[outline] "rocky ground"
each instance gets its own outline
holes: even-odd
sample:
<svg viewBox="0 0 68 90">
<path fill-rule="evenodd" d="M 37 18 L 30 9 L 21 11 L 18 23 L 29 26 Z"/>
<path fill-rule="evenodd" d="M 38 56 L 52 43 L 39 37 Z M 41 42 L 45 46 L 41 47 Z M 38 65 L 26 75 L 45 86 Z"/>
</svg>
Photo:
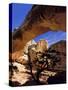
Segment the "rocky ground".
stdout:
<svg viewBox="0 0 68 90">
<path fill-rule="evenodd" d="M 54 68 L 46 69 L 45 70 L 41 72 L 39 79 L 41 83 L 36 83 L 33 79 L 31 73 L 30 75 L 30 70 L 28 64 L 28 59 L 27 61 L 28 58 L 26 54 L 24 57 L 23 53 L 18 59 L 12 60 L 10 60 L 9 67 L 9 84 L 12 86 L 26 86 L 31 85 L 35 85 L 39 84 L 37 85 L 41 84 L 39 85 L 46 84 L 52 84 L 65 83 L 66 81 L 66 60 L 65 59 L 66 57 L 65 52 L 66 54 L 65 49 L 66 49 L 65 46 L 65 41 L 61 41 L 57 43 L 51 46 L 52 47 L 48 50 L 55 49 L 53 50 L 58 50 L 58 51 L 62 50 L 62 53 L 60 54 L 61 58 L 59 62 L 55 64 L 57 65 L 54 66 Z M 35 52 L 31 51 L 30 56 L 32 60 L 34 60 L 36 55 Z M 32 72 L 35 76 L 35 73 L 38 71 L 36 69 L 32 69 Z M 63 48 L 63 50 L 59 47 L 62 46 Z M 36 67 L 36 65 L 33 66 Z"/>
<path fill-rule="evenodd" d="M 13 70 L 13 75 L 9 78 L 11 79 L 9 79 L 11 83 L 12 81 L 12 86 L 19 86 L 23 85 L 21 86 L 25 85 L 29 85 L 29 83 L 26 82 L 30 82 L 31 83 L 32 79 L 31 75 L 29 74 L 30 72 L 30 70 L 26 69 L 25 65 L 19 64 L 21 63 L 13 62 L 13 66 L 16 66 L 17 68 L 17 70 Z M 45 71 L 41 73 L 40 81 L 44 83 L 45 84 L 47 84 L 47 81 L 50 76 L 54 76 L 58 73 L 56 72 L 45 70 L 43 70 Z M 37 72 L 33 70 L 33 73 Z M 33 84 L 36 84 L 34 82 L 33 80 Z M 11 74 L 11 71 L 10 72 Z M 15 84 L 15 82 L 16 82 L 16 83 Z M 30 85 L 31 85 L 31 84 L 30 84 Z"/>
</svg>

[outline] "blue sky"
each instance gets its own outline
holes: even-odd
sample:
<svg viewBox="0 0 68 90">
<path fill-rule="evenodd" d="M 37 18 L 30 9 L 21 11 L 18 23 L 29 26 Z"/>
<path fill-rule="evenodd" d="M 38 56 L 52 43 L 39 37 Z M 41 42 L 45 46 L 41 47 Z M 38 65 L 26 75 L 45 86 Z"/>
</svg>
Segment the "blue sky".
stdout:
<svg viewBox="0 0 68 90">
<path fill-rule="evenodd" d="M 47 40 L 48 44 L 48 46 L 49 46 L 57 42 L 62 40 L 66 40 L 66 32 L 60 31 L 55 32 L 57 31 L 48 31 L 48 32 L 40 35 L 33 39 L 37 42 L 41 39 L 43 39 Z"/>
<path fill-rule="evenodd" d="M 26 16 L 32 7 L 32 5 L 30 4 L 15 4 L 15 2 L 12 6 L 12 32 L 14 28 L 18 27 L 23 23 Z M 54 31 L 55 32 L 51 31 L 50 31 L 46 33 L 40 35 L 33 39 L 37 42 L 41 39 L 45 39 L 49 42 L 48 43 L 49 46 L 61 40 L 66 40 L 66 32 L 64 32 L 60 30 L 58 32 Z"/>
<path fill-rule="evenodd" d="M 30 4 L 18 4 L 14 3 L 13 5 L 12 3 L 12 32 L 13 30 L 13 29 L 20 26 L 24 21 L 25 17 L 28 13 L 32 7 L 32 5 Z"/>
</svg>

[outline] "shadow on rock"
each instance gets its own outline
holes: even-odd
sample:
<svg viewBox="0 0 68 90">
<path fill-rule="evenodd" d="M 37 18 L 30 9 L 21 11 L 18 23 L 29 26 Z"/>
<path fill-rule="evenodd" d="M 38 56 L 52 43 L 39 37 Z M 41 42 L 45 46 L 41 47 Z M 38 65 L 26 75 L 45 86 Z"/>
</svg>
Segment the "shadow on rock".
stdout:
<svg viewBox="0 0 68 90">
<path fill-rule="evenodd" d="M 29 81 L 22 85 L 23 86 L 28 86 L 39 85 L 45 85 L 45 83 L 41 82 L 37 82 L 34 80 L 30 80 L 32 81 Z"/>
<path fill-rule="evenodd" d="M 49 83 L 47 84 L 61 84 L 66 83 L 66 71 L 62 72 L 54 76 L 49 77 L 47 82 Z"/>
<path fill-rule="evenodd" d="M 9 80 L 9 86 L 16 87 L 22 85 L 17 81 L 13 81 Z"/>
</svg>

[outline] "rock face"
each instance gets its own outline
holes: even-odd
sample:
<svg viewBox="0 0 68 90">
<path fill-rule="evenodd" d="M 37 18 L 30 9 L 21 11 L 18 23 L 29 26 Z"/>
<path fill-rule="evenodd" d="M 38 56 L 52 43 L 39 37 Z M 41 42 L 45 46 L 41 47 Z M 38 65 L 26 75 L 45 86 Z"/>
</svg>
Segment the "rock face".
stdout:
<svg viewBox="0 0 68 90">
<path fill-rule="evenodd" d="M 59 55 L 61 59 L 59 63 L 55 66 L 55 70 L 56 68 L 61 71 L 66 71 L 66 41 L 61 41 L 51 46 L 50 49 L 57 50 L 55 51 L 60 52 Z"/>
<path fill-rule="evenodd" d="M 22 29 L 23 27 L 27 29 L 30 28 L 33 26 L 37 24 L 37 25 L 41 25 L 42 27 L 49 27 L 49 28 L 54 30 L 54 29 L 62 28 L 66 26 L 64 25 L 65 24 L 65 15 L 64 14 L 66 10 L 66 8 L 65 7 L 59 7 L 60 6 L 34 5 L 31 10 L 28 14 L 25 20 L 24 25 L 21 26 Z M 62 17 L 59 17 L 59 16 L 61 16 L 62 13 Z M 60 20 L 62 20 L 62 22 Z M 53 23 L 51 24 L 51 22 Z M 64 17 L 64 18 L 61 18 Z M 42 24 L 44 24 L 42 25 Z M 58 17 L 58 18 L 57 17 Z M 60 24 L 60 25 L 59 25 Z M 45 25 L 45 26 L 44 26 Z M 61 25 L 61 26 L 60 26 Z"/>
<path fill-rule="evenodd" d="M 51 84 L 65 83 L 66 81 L 66 41 L 61 41 L 53 45 L 48 49 L 51 50 L 56 50 L 57 52 L 61 52 L 59 54 L 61 58 L 60 60 L 61 61 L 57 63 L 53 69 L 51 69 L 47 70 L 47 69 L 41 72 L 40 79 L 39 77 L 40 82 L 44 82 L 40 84 L 48 84 L 46 83 Z M 38 84 L 34 81 L 32 81 L 32 76 L 31 75 L 30 73 L 29 75 L 30 71 L 29 66 L 26 64 L 28 64 L 28 60 L 23 60 L 22 57 L 21 55 L 18 61 L 15 61 L 11 64 L 13 64 L 13 66 L 9 65 L 12 67 L 9 67 L 13 69 L 11 70 L 10 68 L 10 76 L 9 74 L 10 78 L 10 85 L 12 82 L 12 86 L 16 86 L 31 85 L 35 85 Z M 36 58 L 36 52 L 34 52 L 34 50 L 29 51 L 32 52 L 30 54 L 31 60 L 35 60 Z M 34 75 L 36 73 L 36 69 L 34 69 L 32 71 Z M 12 70 L 12 74 L 11 72 Z M 32 84 L 30 83 L 32 82 Z"/>
<path fill-rule="evenodd" d="M 47 49 L 48 51 L 48 44 L 46 40 L 41 40 L 37 43 L 36 52 L 41 52 L 44 53 Z"/>
<path fill-rule="evenodd" d="M 46 6 L 42 5 L 34 5 L 26 17 L 26 20 L 25 18 L 24 24 L 21 25 L 18 29 L 13 32 L 12 37 L 13 38 L 12 43 L 12 50 L 9 50 L 14 53 L 17 52 L 21 53 L 20 52 L 20 50 L 23 49 L 27 42 L 34 38 L 35 37 L 45 32 L 49 31 L 49 29 L 54 31 L 55 30 L 60 30 L 58 29 L 65 31 L 66 31 L 66 7 L 62 6 L 64 7 L 54 6 L 50 6 L 44 5 Z"/>
<path fill-rule="evenodd" d="M 35 44 L 34 44 L 28 48 L 30 48 L 30 50 L 29 51 L 31 60 L 34 61 L 37 59 L 35 58 L 39 58 L 41 54 L 38 53 L 46 53 L 44 52 L 48 49 L 48 45 L 46 41 L 47 40 L 40 40 Z"/>
<path fill-rule="evenodd" d="M 47 81 L 49 85 L 50 84 L 61 84 L 66 83 L 66 72 L 64 71 L 60 73 L 59 73 L 54 76 L 49 77 Z"/>
<path fill-rule="evenodd" d="M 20 86 L 27 82 L 27 80 L 28 82 L 30 77 L 32 77 L 26 72 L 30 72 L 26 69 L 25 65 L 23 65 L 17 62 L 13 62 L 15 63 L 11 63 L 14 65 L 10 67 L 17 67 L 15 71 L 15 68 L 12 68 L 12 73 L 10 69 L 10 74 L 9 77 L 10 75 L 9 80 L 11 81 L 10 85 L 12 86 L 19 86 L 20 84 Z M 15 84 L 15 82 L 18 82 L 18 84 L 17 83 Z M 13 85 L 13 84 L 14 84 L 14 85 Z M 16 85 L 16 84 L 17 84 L 17 85 Z"/>
</svg>

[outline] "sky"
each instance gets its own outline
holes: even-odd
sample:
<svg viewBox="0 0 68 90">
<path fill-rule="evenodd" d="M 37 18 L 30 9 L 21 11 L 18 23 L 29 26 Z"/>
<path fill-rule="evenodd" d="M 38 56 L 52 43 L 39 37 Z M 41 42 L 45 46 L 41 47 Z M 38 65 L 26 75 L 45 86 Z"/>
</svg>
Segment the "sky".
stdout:
<svg viewBox="0 0 68 90">
<path fill-rule="evenodd" d="M 12 6 L 12 31 L 16 28 L 20 26 L 24 21 L 25 18 L 32 7 L 32 5 L 30 4 L 15 4 L 15 2 Z M 40 35 L 33 39 L 37 42 L 41 39 L 44 39 L 48 41 L 48 44 L 49 46 L 61 40 L 66 40 L 66 32 L 64 32 L 60 30 L 58 32 L 54 31 L 49 31 L 46 33 Z"/>
<path fill-rule="evenodd" d="M 26 16 L 32 7 L 32 5 L 30 4 L 18 4 L 14 3 L 13 5 L 12 3 L 12 31 L 16 28 L 18 27 L 23 23 Z"/>
<path fill-rule="evenodd" d="M 50 46 L 51 45 L 58 42 L 62 40 L 66 40 L 66 32 L 64 32 L 60 30 L 59 31 L 55 32 L 57 31 L 49 31 L 46 33 L 40 35 L 33 39 L 37 42 L 41 39 L 47 40 L 49 48 Z"/>
</svg>

